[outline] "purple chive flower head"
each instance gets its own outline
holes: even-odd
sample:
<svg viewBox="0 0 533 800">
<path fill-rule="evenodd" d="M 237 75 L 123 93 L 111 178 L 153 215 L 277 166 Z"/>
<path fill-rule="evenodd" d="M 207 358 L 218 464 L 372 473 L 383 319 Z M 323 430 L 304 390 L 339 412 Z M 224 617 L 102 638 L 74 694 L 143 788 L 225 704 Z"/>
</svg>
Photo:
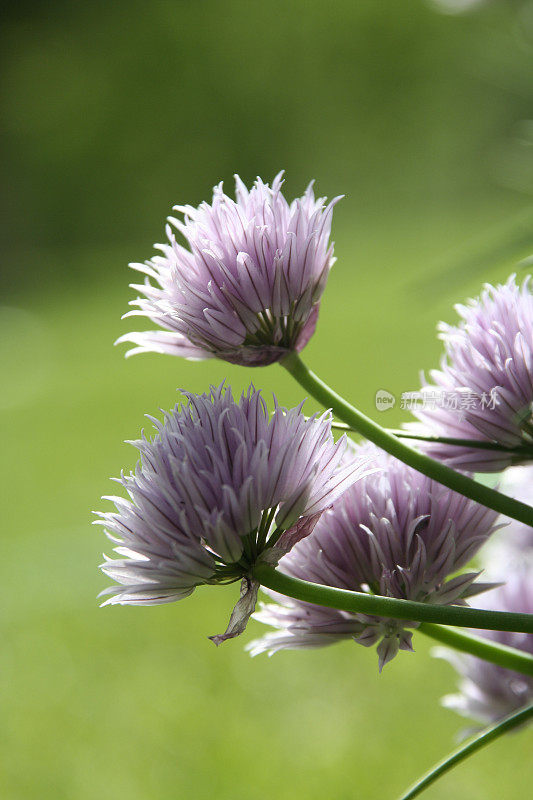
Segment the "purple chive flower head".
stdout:
<svg viewBox="0 0 533 800">
<path fill-rule="evenodd" d="M 138 345 L 127 354 L 152 351 L 198 359 L 217 357 L 240 365 L 259 366 L 275 362 L 292 351 L 301 351 L 315 330 L 321 297 L 333 262 L 333 245 L 329 243 L 333 207 L 340 198 L 336 198 L 326 206 L 323 198 L 315 199 L 311 182 L 303 196 L 289 204 L 281 192 L 283 173 L 279 173 L 270 186 L 258 178 L 250 191 L 236 175 L 236 202 L 225 194 L 221 183 L 214 188 L 212 204 L 203 203 L 198 207 L 174 206 L 184 219 L 170 218 L 166 230 L 168 243 L 157 246 L 161 253 L 145 263 L 130 265 L 147 276 L 144 285 L 132 285 L 144 295 L 131 302 L 138 309 L 128 313 L 146 316 L 165 330 L 127 334 L 117 341 L 131 341 Z M 186 247 L 177 241 L 171 224 L 185 241 Z"/>
<path fill-rule="evenodd" d="M 443 705 L 454 710 L 463 716 L 477 720 L 482 723 L 493 723 L 533 701 L 533 678 L 468 655 L 458 653 L 445 648 L 434 648 L 434 655 L 446 659 L 458 672 L 461 677 L 458 694 L 443 697 Z M 529 565 L 520 567 L 509 573 L 507 583 L 492 590 L 483 596 L 483 608 L 513 612 L 533 614 L 533 567 L 530 561 Z M 533 638 L 531 634 L 494 631 L 479 631 L 479 634 L 497 643 L 517 648 L 533 655 Z"/>
<path fill-rule="evenodd" d="M 465 599 L 485 589 L 485 585 L 474 582 L 479 573 L 471 572 L 451 578 L 447 577 L 463 568 L 494 529 L 497 514 L 443 487 L 371 445 L 356 448 L 355 461 L 364 458 L 369 466 L 381 470 L 351 486 L 319 520 L 311 536 L 297 544 L 280 562 L 280 569 L 291 576 L 334 587 L 438 604 L 464 603 Z M 285 648 L 304 648 L 324 646 L 349 637 L 366 646 L 377 644 L 380 670 L 400 649 L 411 650 L 412 629 L 419 623 L 345 612 L 275 595 L 278 605 L 266 605 L 257 616 L 259 620 L 280 629 L 251 644 L 252 654 L 267 651 L 272 653 Z"/>
<path fill-rule="evenodd" d="M 250 577 L 252 566 L 260 560 L 273 564 L 301 538 L 309 534 L 321 513 L 356 477 L 358 465 L 342 463 L 346 440 L 333 441 L 330 414 L 305 419 L 300 406 L 287 410 L 277 405 L 270 415 L 259 392 L 252 387 L 235 402 L 230 389 L 220 386 L 203 395 L 186 394 L 189 403 L 165 414 L 163 422 L 153 420 L 158 433 L 150 440 L 144 437 L 133 443 L 141 453 L 135 472 L 120 479 L 130 498 L 110 497 L 117 509 L 99 515 L 120 559 L 108 559 L 101 569 L 118 583 L 103 593 L 111 595 L 107 603 L 148 605 L 178 600 L 191 594 L 197 585 L 243 580 L 242 596 L 232 618 L 228 632 L 218 640 L 241 633 L 254 606 L 258 586 Z"/>
<path fill-rule="evenodd" d="M 455 307 L 462 320 L 455 326 L 441 323 L 439 327 L 445 350 L 440 369 L 431 371 L 432 384 L 425 382 L 421 392 L 426 401 L 414 413 L 423 424 L 406 426 L 414 430 L 432 435 L 472 440 L 515 450 L 515 452 L 438 443 L 419 443 L 427 453 L 456 467 L 474 471 L 491 472 L 500 470 L 511 464 L 533 460 L 533 298 L 527 277 L 520 288 L 512 275 L 505 285 L 486 286 L 480 298 Z"/>
</svg>

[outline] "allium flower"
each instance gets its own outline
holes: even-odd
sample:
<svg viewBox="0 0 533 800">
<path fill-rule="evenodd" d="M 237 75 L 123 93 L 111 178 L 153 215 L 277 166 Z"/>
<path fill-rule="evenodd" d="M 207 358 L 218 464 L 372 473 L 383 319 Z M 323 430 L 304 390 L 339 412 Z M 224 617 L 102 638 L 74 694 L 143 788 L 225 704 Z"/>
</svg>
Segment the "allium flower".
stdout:
<svg viewBox="0 0 533 800">
<path fill-rule="evenodd" d="M 144 295 L 131 303 L 139 309 L 128 313 L 146 316 L 166 330 L 128 334 L 117 340 L 134 342 L 137 346 L 127 354 L 152 351 L 198 359 L 216 357 L 238 364 L 251 366 L 272 364 L 292 351 L 300 351 L 307 343 L 315 330 L 320 301 L 333 260 L 333 246 L 329 242 L 333 206 L 341 198 L 336 198 L 326 206 L 323 198 L 315 199 L 311 183 L 303 196 L 289 205 L 281 192 L 282 176 L 280 172 L 270 187 L 258 178 L 250 192 L 236 175 L 236 203 L 223 192 L 222 183 L 214 188 L 212 204 L 202 203 L 197 209 L 190 206 L 175 206 L 185 219 L 168 219 L 186 241 L 189 250 L 178 243 L 170 225 L 166 229 L 168 244 L 157 245 L 162 254 L 143 264 L 130 265 L 147 275 L 144 285 L 132 285 Z"/>
<path fill-rule="evenodd" d="M 475 719 L 483 723 L 491 723 L 499 720 L 533 700 L 533 678 L 468 655 L 462 654 L 443 648 L 435 648 L 434 654 L 447 660 L 454 666 L 461 676 L 458 694 L 445 696 L 442 704 L 464 716 Z M 483 599 L 483 607 L 498 610 L 533 614 L 533 568 L 530 561 L 529 567 L 518 568 L 508 574 L 508 582 L 487 593 Z M 523 650 L 533 656 L 533 634 L 492 631 L 479 631 L 479 634 L 495 642 Z"/>
<path fill-rule="evenodd" d="M 440 323 L 440 337 L 444 341 L 445 351 L 440 370 L 431 371 L 432 384 L 425 383 L 421 392 L 428 402 L 414 412 L 424 425 L 422 429 L 417 424 L 406 427 L 432 435 L 475 440 L 517 449 L 516 453 L 437 443 L 420 444 L 429 454 L 456 467 L 476 471 L 499 471 L 512 463 L 533 461 L 533 298 L 527 278 L 519 288 L 512 275 L 505 285 L 487 286 L 479 299 L 455 307 L 462 319 L 456 327 Z"/>
<path fill-rule="evenodd" d="M 485 589 L 486 585 L 473 582 L 479 573 L 469 573 L 447 578 L 465 565 L 495 528 L 497 514 L 445 488 L 370 445 L 357 447 L 355 460 L 366 458 L 368 465 L 382 470 L 352 485 L 320 519 L 311 536 L 299 543 L 280 563 L 280 569 L 291 576 L 334 587 L 438 604 L 463 604 L 465 599 Z M 275 595 L 279 605 L 268 605 L 256 616 L 261 621 L 280 629 L 251 644 L 252 654 L 267 651 L 272 653 L 285 648 L 302 648 L 323 646 L 349 637 L 368 647 L 378 643 L 379 666 L 380 670 L 401 649 L 412 650 L 410 628 L 416 628 L 419 623 L 345 612 Z"/>
<path fill-rule="evenodd" d="M 191 594 L 196 586 L 243 579 L 242 594 L 225 635 L 215 638 L 216 643 L 241 632 L 255 606 L 258 585 L 251 579 L 251 569 L 258 560 L 273 564 L 301 538 L 309 534 L 320 515 L 356 477 L 360 465 L 342 463 L 346 442 L 344 438 L 334 444 L 329 413 L 306 420 L 299 406 L 288 411 L 277 406 L 270 416 L 260 394 L 251 387 L 236 403 L 230 390 L 220 386 L 201 396 L 187 394 L 188 404 L 165 414 L 163 422 L 154 420 L 157 433 L 153 439 L 144 438 L 134 443 L 141 453 L 135 472 L 120 479 L 130 498 L 110 497 L 117 510 L 98 514 L 110 539 L 119 545 L 114 549 L 123 558 L 106 561 L 101 569 L 119 583 L 105 591 L 109 603 L 149 605 L 177 600 Z"/>
</svg>

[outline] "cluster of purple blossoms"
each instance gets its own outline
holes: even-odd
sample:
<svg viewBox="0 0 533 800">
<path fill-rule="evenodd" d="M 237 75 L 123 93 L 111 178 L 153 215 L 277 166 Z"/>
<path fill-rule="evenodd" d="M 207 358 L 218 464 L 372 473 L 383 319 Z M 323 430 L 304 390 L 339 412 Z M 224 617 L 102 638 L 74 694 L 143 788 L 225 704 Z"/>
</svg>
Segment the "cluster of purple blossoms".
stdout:
<svg viewBox="0 0 533 800">
<path fill-rule="evenodd" d="M 250 577 L 252 567 L 261 560 L 273 564 L 299 540 L 311 532 L 320 515 L 363 470 L 363 464 L 343 461 L 346 439 L 332 440 L 330 413 L 305 419 L 301 406 L 288 410 L 277 405 L 270 415 L 259 392 L 252 388 L 236 402 L 229 389 L 220 386 L 201 396 L 187 394 L 189 404 L 165 414 L 163 422 L 153 420 L 158 434 L 133 443 L 141 453 L 135 472 L 120 479 L 130 498 L 110 497 L 117 509 L 98 516 L 121 559 L 108 559 L 101 569 L 118 583 L 103 593 L 112 595 L 106 603 L 151 605 L 185 598 L 199 585 L 243 579 L 242 595 L 225 636 L 215 638 L 217 642 L 242 631 L 255 604 L 257 585 Z"/>
<path fill-rule="evenodd" d="M 460 572 L 500 524 L 496 514 L 435 482 L 369 444 L 346 452 L 346 439 L 333 442 L 330 414 L 305 420 L 301 405 L 289 411 L 276 405 L 272 416 L 253 387 L 237 401 L 221 386 L 202 396 L 187 394 L 189 404 L 165 414 L 154 438 L 134 442 L 141 455 L 134 473 L 120 479 L 130 498 L 112 497 L 116 510 L 99 514 L 119 558 L 107 559 L 102 569 L 117 582 L 104 592 L 111 604 L 158 604 L 189 596 L 196 586 L 242 580 L 241 594 L 225 633 L 211 638 L 217 643 L 241 633 L 255 607 L 259 585 L 252 575 L 256 564 L 277 565 L 286 574 L 323 585 L 434 604 L 465 604 L 469 598 L 494 585 L 477 581 L 479 572 Z M 315 199 L 311 183 L 303 196 L 289 204 L 282 194 L 282 172 L 268 185 L 258 179 L 249 191 L 236 175 L 236 201 L 215 186 L 212 204 L 174 207 L 184 219 L 169 218 L 166 244 L 159 245 L 160 255 L 133 267 L 147 276 L 129 315 L 146 316 L 161 329 L 128 334 L 118 339 L 136 344 L 129 354 L 150 351 L 198 359 L 217 357 L 244 366 L 268 365 L 304 348 L 315 330 L 321 299 L 334 258 L 330 232 L 334 200 Z M 420 421 L 410 427 L 426 436 L 474 441 L 478 446 L 430 441 L 419 443 L 429 454 L 465 471 L 498 471 L 515 463 L 533 461 L 533 299 L 527 279 L 519 288 L 513 275 L 504 286 L 487 286 L 481 298 L 457 309 L 462 319 L 457 326 L 440 325 L 446 355 L 421 393 L 442 393 L 494 400 L 470 405 L 414 409 Z M 380 669 L 402 649 L 410 651 L 417 622 L 350 613 L 270 593 L 277 602 L 263 606 L 256 618 L 278 629 L 250 645 L 253 653 L 322 646 L 348 638 L 366 646 L 377 645 Z M 463 676 L 461 699 L 453 701 L 458 709 L 488 720 L 524 703 L 533 691 L 531 680 L 463 655 L 453 660 Z M 513 581 L 491 593 L 495 607 L 533 612 L 530 567 L 508 567 Z M 488 638 L 528 650 L 532 637 L 494 632 Z M 531 528 L 512 523 L 508 539 L 531 547 Z M 529 472 L 510 492 L 529 502 Z"/>
<path fill-rule="evenodd" d="M 315 199 L 311 183 L 303 196 L 289 204 L 281 193 L 282 177 L 280 172 L 270 186 L 258 178 L 250 191 L 236 175 L 236 202 L 226 195 L 221 184 L 214 188 L 212 204 L 202 203 L 198 208 L 177 205 L 174 209 L 184 215 L 183 221 L 169 217 L 170 222 L 186 241 L 188 248 L 178 243 L 170 225 L 166 229 L 168 243 L 157 246 L 162 254 L 145 263 L 130 265 L 147 276 L 144 285 L 132 285 L 144 295 L 131 303 L 139 309 L 128 313 L 146 316 L 165 330 L 127 334 L 118 340 L 137 344 L 128 354 L 151 351 L 197 359 L 215 357 L 246 366 L 260 366 L 276 362 L 292 351 L 301 351 L 315 331 L 321 297 L 333 262 L 333 246 L 329 242 L 333 206 L 341 198 L 336 198 L 326 206 L 323 198 Z"/>
<path fill-rule="evenodd" d="M 464 603 L 467 598 L 486 589 L 487 585 L 474 582 L 479 573 L 474 572 L 448 577 L 464 567 L 496 527 L 497 514 L 438 484 L 371 445 L 356 447 L 354 460 L 362 459 L 378 471 L 352 485 L 321 517 L 311 535 L 299 543 L 280 561 L 280 569 L 288 575 L 328 586 L 436 604 Z M 272 653 L 285 648 L 306 648 L 328 645 L 348 637 L 367 647 L 378 643 L 379 669 L 397 654 L 399 649 L 411 650 L 412 628 L 417 628 L 419 623 L 346 612 L 274 595 L 277 603 L 264 606 L 255 618 L 278 629 L 252 644 L 250 648 L 253 654 L 265 651 Z"/>
<path fill-rule="evenodd" d="M 480 398 L 491 397 L 495 402 L 489 404 L 480 402 L 460 411 L 442 407 L 417 409 L 413 412 L 422 423 L 406 426 L 411 430 L 427 435 L 472 440 L 485 445 L 496 445 L 495 449 L 440 443 L 419 443 L 428 454 L 460 469 L 484 472 L 497 472 L 512 464 L 533 461 L 533 298 L 527 277 L 520 288 L 512 275 L 505 285 L 487 286 L 481 296 L 465 305 L 457 305 L 456 309 L 462 319 L 458 325 L 452 326 L 441 323 L 439 327 L 445 350 L 440 369 L 430 371 L 432 382 L 423 384 L 421 395 L 439 392 Z"/>
</svg>

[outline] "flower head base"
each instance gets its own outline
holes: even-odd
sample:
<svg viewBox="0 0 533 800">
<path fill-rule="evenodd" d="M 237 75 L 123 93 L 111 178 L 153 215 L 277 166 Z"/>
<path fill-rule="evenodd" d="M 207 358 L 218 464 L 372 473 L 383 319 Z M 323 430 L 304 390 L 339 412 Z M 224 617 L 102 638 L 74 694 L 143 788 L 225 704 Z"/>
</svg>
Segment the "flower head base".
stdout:
<svg viewBox="0 0 533 800">
<path fill-rule="evenodd" d="M 162 255 L 132 267 L 147 275 L 144 285 L 132 285 L 144 295 L 131 303 L 139 309 L 128 313 L 145 315 L 166 330 L 126 334 L 117 341 L 130 341 L 138 345 L 127 354 L 152 351 L 198 359 L 216 357 L 238 364 L 251 366 L 272 364 L 292 351 L 301 351 L 312 335 L 316 325 L 320 301 L 333 260 L 333 245 L 329 244 L 332 213 L 337 197 L 326 206 L 323 198 L 315 199 L 311 183 L 302 197 L 289 204 L 281 193 L 282 177 L 281 172 L 270 187 L 258 178 L 250 192 L 236 175 L 236 202 L 223 193 L 222 183 L 215 187 L 212 204 L 202 203 L 199 207 L 175 206 L 185 219 L 168 219 L 186 241 L 189 250 L 178 243 L 170 225 L 166 229 L 168 244 L 159 245 Z"/>
<path fill-rule="evenodd" d="M 428 454 L 458 468 L 486 472 L 499 471 L 511 464 L 533 460 L 533 298 L 527 277 L 520 288 L 515 281 L 515 276 L 511 276 L 505 285 L 487 286 L 479 299 L 455 307 L 462 319 L 457 326 L 440 325 L 440 338 L 444 341 L 445 351 L 440 370 L 431 371 L 432 384 L 425 383 L 421 396 L 434 396 L 435 392 L 464 398 L 461 408 L 426 407 L 413 412 L 423 424 L 406 426 L 413 430 L 437 436 L 474 440 L 487 444 L 491 442 L 515 452 L 439 443 L 419 443 Z M 468 398 L 474 399 L 469 407 Z"/>
<path fill-rule="evenodd" d="M 319 520 L 311 536 L 299 543 L 280 563 L 280 569 L 291 576 L 333 587 L 437 604 L 462 603 L 470 596 L 484 590 L 487 586 L 473 582 L 479 573 L 468 573 L 449 579 L 449 575 L 463 567 L 495 528 L 496 513 L 444 488 L 369 444 L 357 448 L 355 460 L 365 458 L 367 465 L 381 470 L 350 487 Z M 345 612 L 275 595 L 279 605 L 268 605 L 256 616 L 259 620 L 280 629 L 251 644 L 252 653 L 292 648 L 323 646 L 348 637 L 368 647 L 377 643 L 380 669 L 402 649 L 411 650 L 411 628 L 416 628 L 418 623 Z"/>
<path fill-rule="evenodd" d="M 99 515 L 110 539 L 118 544 L 115 549 L 122 559 L 108 559 L 101 569 L 119 583 L 104 592 L 111 595 L 107 603 L 154 605 L 187 597 L 198 585 L 230 582 L 242 578 L 246 589 L 225 638 L 241 631 L 254 607 L 257 586 L 250 578 L 252 567 L 260 560 L 273 564 L 301 538 L 309 534 L 323 510 L 356 478 L 357 464 L 341 464 L 346 440 L 333 441 L 329 414 L 305 419 L 300 406 L 289 410 L 277 406 L 270 416 L 260 394 L 251 387 L 236 403 L 230 390 L 221 386 L 204 395 L 187 394 L 189 404 L 165 414 L 163 422 L 154 420 L 158 435 L 134 443 L 142 455 L 134 473 L 120 478 L 131 499 L 111 496 L 117 510 Z"/>
</svg>

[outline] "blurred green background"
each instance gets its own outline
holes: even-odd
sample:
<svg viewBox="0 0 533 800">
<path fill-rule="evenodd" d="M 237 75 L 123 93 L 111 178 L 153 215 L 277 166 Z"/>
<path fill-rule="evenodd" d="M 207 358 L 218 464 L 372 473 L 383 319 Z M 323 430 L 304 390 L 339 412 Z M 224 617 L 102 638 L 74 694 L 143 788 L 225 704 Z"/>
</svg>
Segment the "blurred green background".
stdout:
<svg viewBox="0 0 533 800">
<path fill-rule="evenodd" d="M 337 256 L 315 336 L 304 354 L 312 368 L 375 416 L 374 393 L 381 388 L 397 393 L 418 388 L 418 370 L 436 365 L 440 350 L 434 331 L 437 319 L 453 319 L 452 303 L 478 292 L 482 281 L 503 279 L 531 249 L 533 3 L 493 1 L 465 15 L 444 14 L 424 0 L 336 2 L 102 2 L 7 3 L 0 40 L 4 180 L 0 323 L 3 498 L 0 792 L 7 800 L 66 799 L 281 798 L 391 799 L 451 747 L 464 722 L 439 706 L 439 698 L 455 687 L 451 667 L 430 658 L 428 643 L 417 638 L 415 655 L 402 654 L 378 676 L 376 653 L 348 643 L 320 652 L 287 653 L 250 660 L 238 639 L 217 650 L 205 637 L 224 628 L 238 589 L 201 589 L 182 603 L 150 608 L 98 608 L 96 594 L 109 583 L 97 570 L 102 550 L 111 551 L 99 528 L 90 528 L 91 510 L 106 507 L 100 496 L 116 491 L 108 478 L 134 466 L 135 453 L 123 440 L 137 437 L 146 413 L 174 405 L 177 386 L 200 391 L 226 377 L 237 391 L 252 380 L 286 404 L 297 404 L 302 393 L 278 367 L 248 371 L 217 362 L 193 363 L 151 354 L 127 361 L 111 343 L 132 324 L 119 321 L 130 299 L 128 262 L 150 257 L 172 205 L 209 199 L 213 184 L 238 172 L 248 183 L 259 173 L 266 181 L 285 167 L 287 196 L 297 196 L 313 176 L 321 195 L 345 194 L 332 225 Z M 532 777 L 524 768 L 533 740 L 531 730 L 499 742 L 428 791 L 429 798 L 483 800 L 527 796 Z M 408 419 L 398 406 L 379 418 L 392 426 Z M 263 632 L 252 622 L 244 640 Z"/>
</svg>

